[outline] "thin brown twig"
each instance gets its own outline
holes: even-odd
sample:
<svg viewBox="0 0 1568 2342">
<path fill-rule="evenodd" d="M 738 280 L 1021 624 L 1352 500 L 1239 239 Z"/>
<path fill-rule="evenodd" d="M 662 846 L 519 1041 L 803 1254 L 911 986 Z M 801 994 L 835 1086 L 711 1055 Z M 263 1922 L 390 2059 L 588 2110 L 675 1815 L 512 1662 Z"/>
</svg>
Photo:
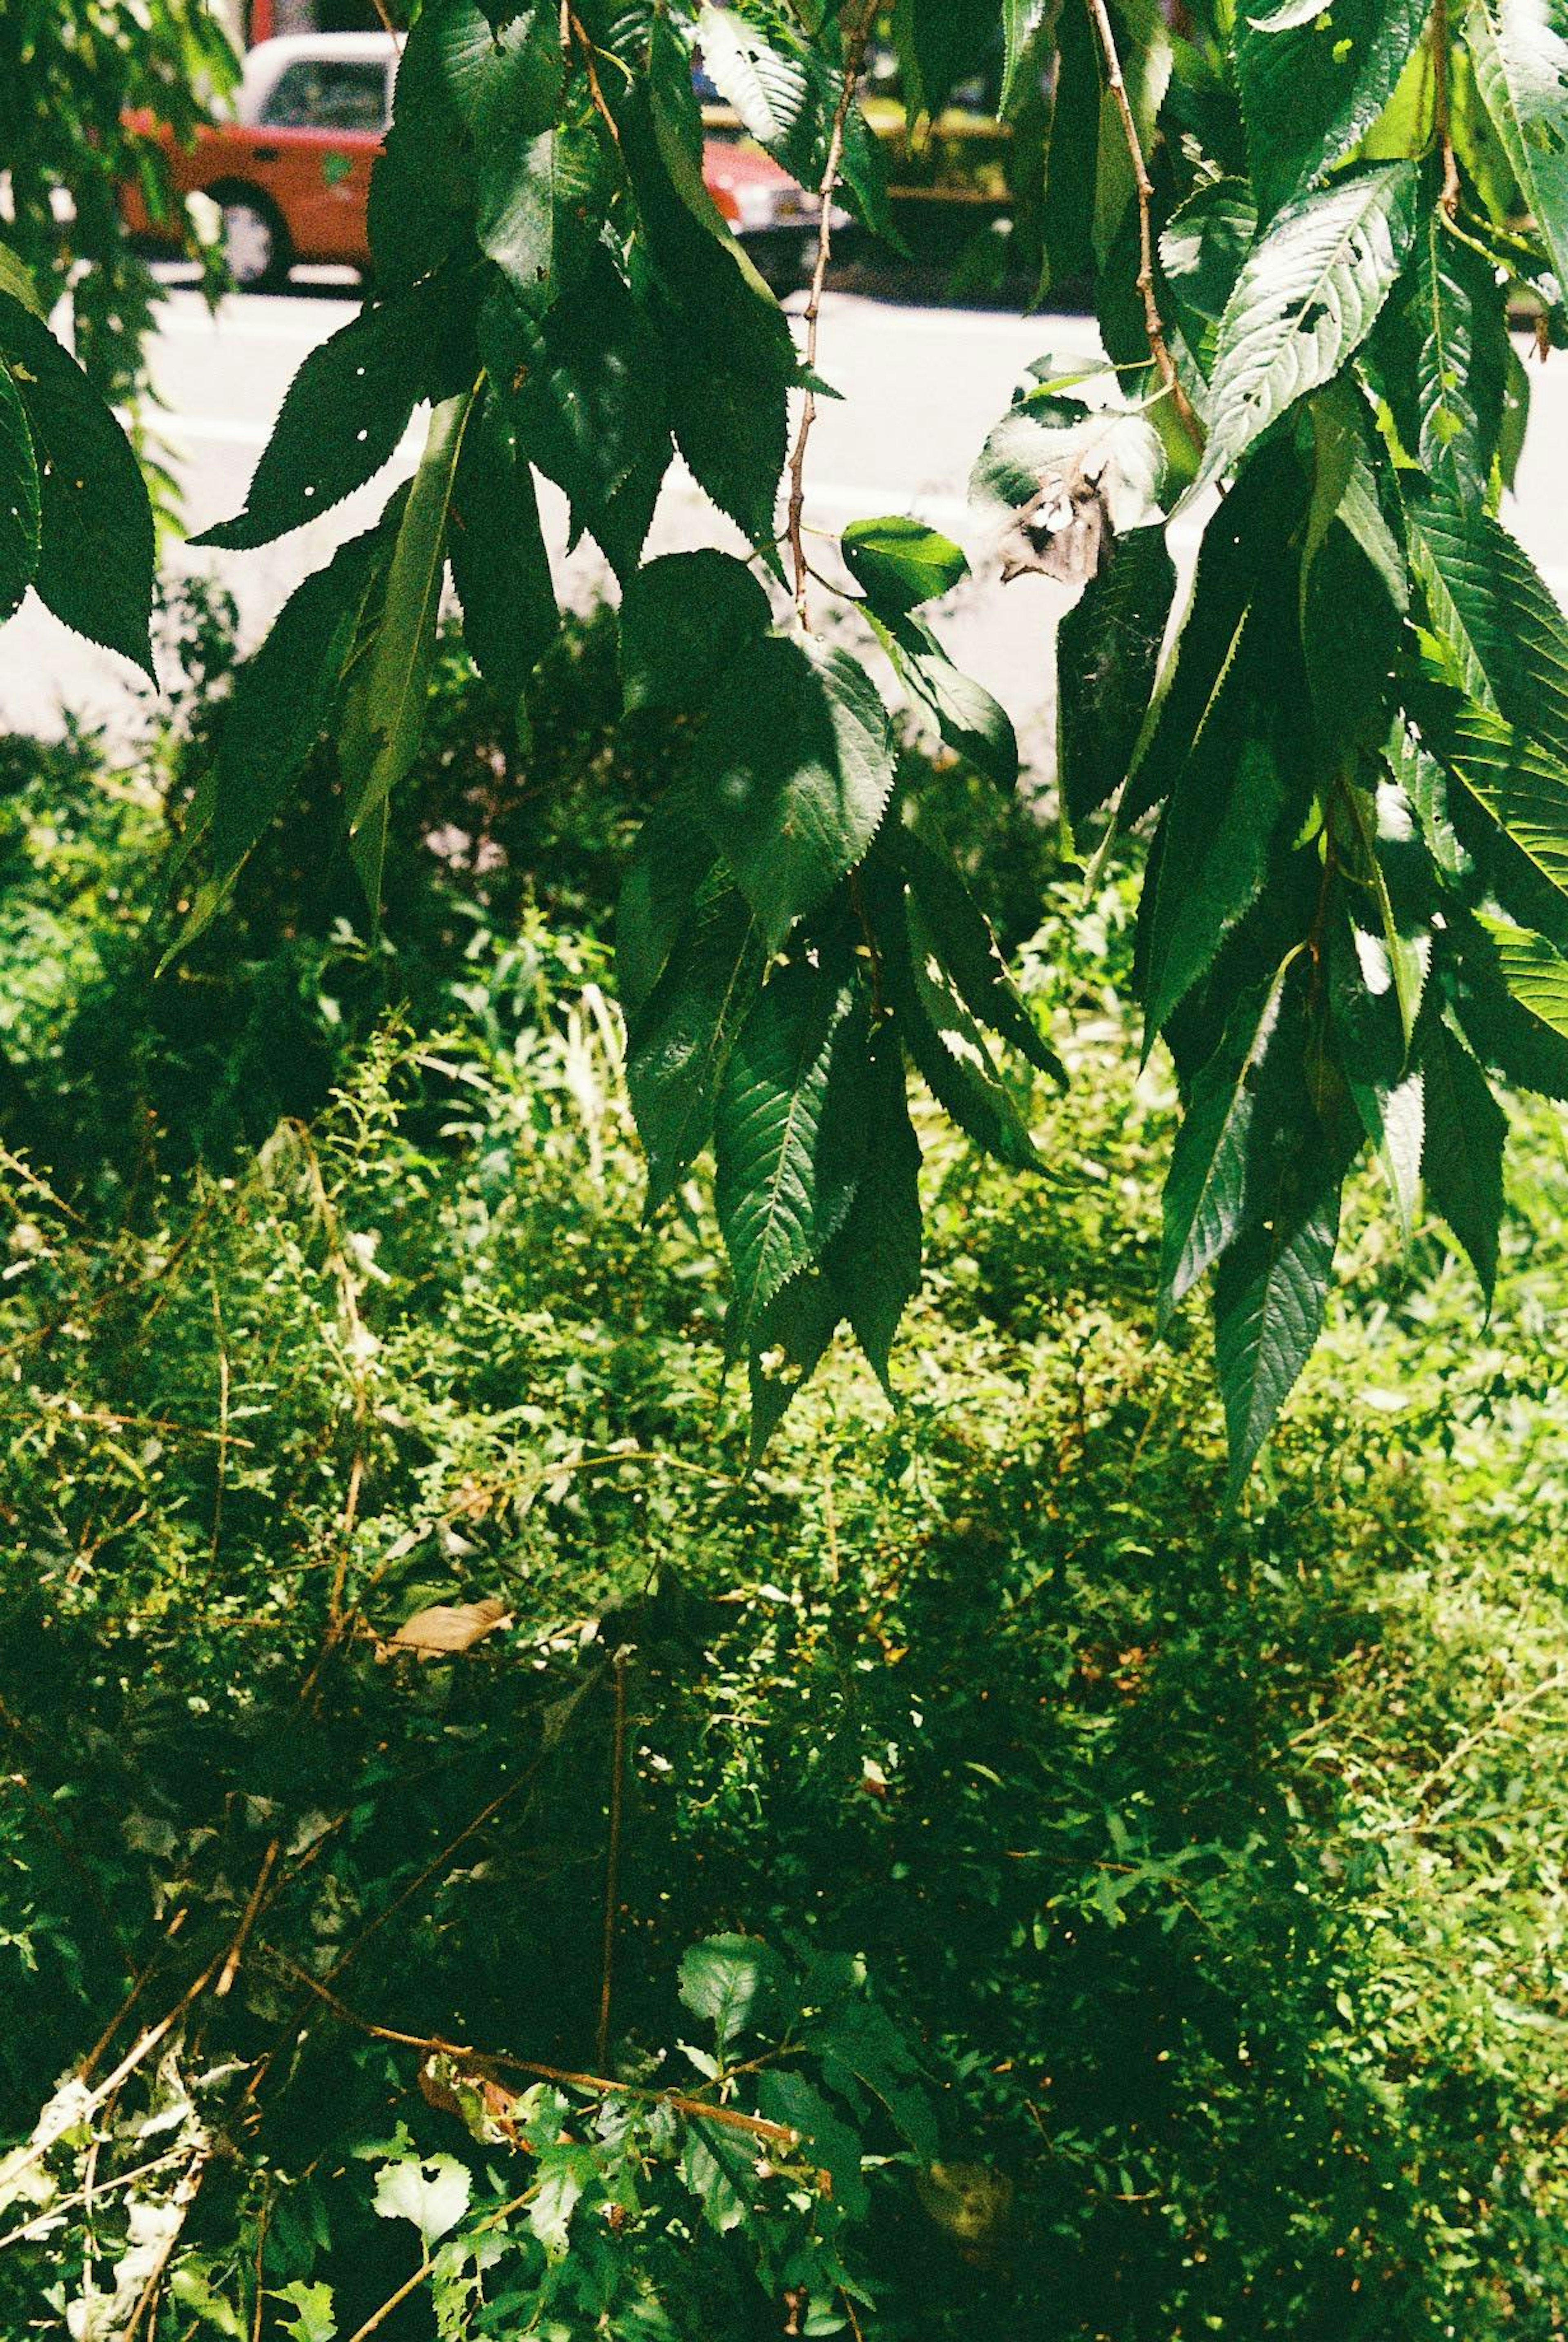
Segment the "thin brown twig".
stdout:
<svg viewBox="0 0 1568 2342">
<path fill-rule="evenodd" d="M 842 162 L 847 124 L 865 49 L 877 11 L 877 0 L 867 0 L 845 40 L 843 81 L 832 122 L 825 162 L 818 190 L 821 205 L 814 264 L 804 315 L 805 328 L 804 366 L 808 373 L 815 373 L 821 304 L 831 255 L 833 199 Z M 808 569 L 803 538 L 805 459 L 816 412 L 815 395 L 809 385 L 804 391 L 798 430 L 788 468 L 790 485 L 785 535 L 792 558 L 794 606 L 802 629 L 809 629 Z"/>
<path fill-rule="evenodd" d="M 169 2197 L 170 2206 L 179 2216 L 164 2242 L 124 2333 L 123 2342 L 133 2342 L 144 2317 L 153 2307 L 169 2260 L 176 2247 L 206 2167 L 215 2150 L 215 2143 L 205 2139 L 194 2153 L 186 2169 Z"/>
<path fill-rule="evenodd" d="M 791 2149 L 799 2145 L 800 2134 L 792 2127 L 682 2093 L 631 2084 L 615 2078 L 517 2057 L 508 2053 L 482 2050 L 433 2035 L 421 2035 L 386 2027 L 361 2016 L 285 1955 L 278 1954 L 281 1962 L 337 2017 L 371 2037 L 453 2058 L 479 2069 L 488 2067 L 547 2080 L 599 2097 L 614 2096 L 666 2107 L 689 2118 L 704 2120 Z"/>
<path fill-rule="evenodd" d="M 349 2342 L 365 2342 L 404 2300 L 409 2297 L 433 2271 L 434 2259 L 427 2250 L 417 2269 L 394 2290 L 393 2294 L 355 2329 Z"/>
<path fill-rule="evenodd" d="M 601 1988 L 595 2041 L 595 2062 L 601 2067 L 607 2062 L 611 2017 L 612 1988 L 623 1815 L 626 1711 L 625 1688 L 625 1652 L 619 1648 L 613 1656 L 614 1707 L 612 1743 L 612 1767 L 603 1927 Z"/>
<path fill-rule="evenodd" d="M 1183 385 L 1167 343 L 1154 286 L 1154 259 L 1151 205 L 1154 192 L 1126 87 L 1106 0 L 1086 0 L 1104 55 L 1108 83 L 1118 112 L 1134 175 L 1139 215 L 1140 266 L 1135 283 L 1143 302 L 1146 336 L 1154 363 L 1174 407 L 1194 446 L 1201 450 L 1203 441 L 1203 429 Z"/>
<path fill-rule="evenodd" d="M 403 43 L 403 35 L 393 21 L 385 0 L 372 0 L 376 13 L 384 28 L 393 42 L 395 49 L 401 54 Z"/>
<path fill-rule="evenodd" d="M 266 1847 L 263 1861 L 214 1988 L 214 1997 L 219 1999 L 225 1997 L 231 1989 L 239 1968 L 245 1947 L 262 1906 L 268 1880 L 280 1848 L 280 1838 L 275 1835 Z"/>
<path fill-rule="evenodd" d="M 576 14 L 568 6 L 563 11 L 572 42 L 578 47 L 582 55 L 592 104 L 606 125 L 617 145 L 621 142 L 618 126 L 604 95 L 595 67 L 594 45 Z"/>
</svg>

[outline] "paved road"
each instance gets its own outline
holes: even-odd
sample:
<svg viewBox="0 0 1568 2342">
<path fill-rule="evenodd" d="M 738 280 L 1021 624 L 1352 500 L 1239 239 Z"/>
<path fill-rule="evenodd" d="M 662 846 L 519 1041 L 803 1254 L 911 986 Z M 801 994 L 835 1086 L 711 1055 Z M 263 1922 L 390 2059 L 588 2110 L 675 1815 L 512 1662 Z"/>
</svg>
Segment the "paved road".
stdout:
<svg viewBox="0 0 1568 2342">
<path fill-rule="evenodd" d="M 1001 587 L 985 524 L 970 513 L 964 485 L 974 454 L 1026 364 L 1045 353 L 1074 360 L 1095 349 L 1093 324 L 1082 317 L 1034 316 L 905 306 L 844 293 L 827 296 L 821 327 L 820 368 L 844 398 L 820 404 L 808 477 L 808 521 L 834 531 L 854 515 L 912 509 L 964 542 L 978 573 L 944 616 L 941 627 L 954 655 L 1007 704 L 1032 750 L 1044 755 L 1052 629 L 1068 596 L 1053 582 L 1032 577 Z M 173 290 L 154 355 L 154 379 L 165 410 L 154 419 L 183 485 L 189 525 L 196 531 L 236 510 L 288 381 L 305 355 L 353 314 L 349 286 L 326 282 L 284 296 L 237 296 L 212 320 L 193 291 Z M 0 638 L 0 727 L 54 726 L 62 706 L 120 729 L 136 708 L 135 681 L 118 660 L 79 643 L 31 600 Z M 419 443 L 416 426 L 381 481 L 280 544 L 253 554 L 217 555 L 171 546 L 170 573 L 210 565 L 237 596 L 247 636 L 260 632 L 290 588 L 345 535 L 368 525 L 394 478 L 413 466 Z M 1519 497 L 1508 517 L 1568 600 L 1568 359 L 1532 369 L 1535 402 Z M 708 542 L 739 547 L 736 535 L 677 467 L 655 516 L 653 543 L 661 551 Z M 564 500 L 546 489 L 545 522 L 565 592 L 584 599 L 604 578 L 591 544 L 566 561 Z"/>
</svg>

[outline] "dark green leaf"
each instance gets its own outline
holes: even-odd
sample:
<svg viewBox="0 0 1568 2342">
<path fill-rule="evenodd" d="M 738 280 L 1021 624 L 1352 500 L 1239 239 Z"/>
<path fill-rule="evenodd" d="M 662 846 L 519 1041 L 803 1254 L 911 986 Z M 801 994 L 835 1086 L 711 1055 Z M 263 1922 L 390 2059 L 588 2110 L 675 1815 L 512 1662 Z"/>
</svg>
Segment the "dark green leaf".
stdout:
<svg viewBox="0 0 1568 2342">
<path fill-rule="evenodd" d="M 1043 265 L 1038 295 L 1072 286 L 1088 275 L 1094 265 L 1094 195 L 1101 130 L 1102 72 L 1100 56 L 1088 9 L 1067 2 L 1059 8 L 1057 26 L 1058 49 L 1045 160 L 1045 183 L 1042 218 Z"/>
<path fill-rule="evenodd" d="M 954 868 L 909 831 L 898 836 L 898 856 L 945 975 L 973 1015 L 1025 1057 L 1026 1061 L 1064 1088 L 1067 1076 L 1057 1056 L 1042 1036 L 1028 1008 L 1014 989 L 988 924 Z"/>
<path fill-rule="evenodd" d="M 1223 179 L 1200 185 L 1177 209 L 1160 235 L 1158 248 L 1166 314 L 1185 388 L 1201 413 L 1206 411 L 1207 391 L 1222 319 L 1256 230 L 1256 206 L 1250 189 L 1243 180 Z"/>
<path fill-rule="evenodd" d="M 861 2142 L 822 2095 L 799 2074 L 783 2067 L 771 2069 L 758 2079 L 757 2109 L 767 2119 L 784 2124 L 800 2134 L 804 2154 L 829 2176 L 834 2207 L 847 2219 L 860 2220 L 870 2208 L 871 2197 L 863 2172 Z"/>
<path fill-rule="evenodd" d="M 1305 1364 L 1321 1329 L 1338 1235 L 1340 1188 L 1320 1138 L 1302 1137 L 1293 1146 L 1278 1148 L 1278 1159 L 1251 1201 L 1247 1224 L 1221 1257 L 1213 1286 L 1216 1364 L 1226 1417 L 1232 1492 L 1238 1490 Z"/>
<path fill-rule="evenodd" d="M 0 355 L 25 412 L 39 481 L 39 551 L 32 579 L 39 596 L 56 617 L 79 634 L 129 658 L 155 681 L 149 635 L 155 559 L 154 525 L 145 482 L 125 435 L 83 371 L 33 312 L 8 294 L 0 293 Z"/>
<path fill-rule="evenodd" d="M 838 651 L 814 657 L 798 643 L 770 636 L 754 645 L 734 666 L 727 693 L 698 744 L 693 774 L 703 819 L 757 913 L 769 950 L 777 948 L 795 919 L 815 907 L 865 853 L 880 825 L 894 779 L 893 755 L 884 707 L 855 662 Z"/>
<path fill-rule="evenodd" d="M 33 444 L 23 403 L 7 367 L 0 362 L 0 622 L 12 614 L 21 601 L 37 566 L 40 546 L 40 486 Z"/>
<path fill-rule="evenodd" d="M 707 878 L 715 856 L 711 842 L 694 821 L 684 792 L 668 796 L 643 825 L 623 883 L 617 912 L 615 937 L 617 980 L 621 999 L 629 1019 L 636 1020 L 673 953 L 700 886 Z"/>
<path fill-rule="evenodd" d="M 465 432 L 453 494 L 449 543 L 453 580 L 463 610 L 464 636 L 476 664 L 509 715 L 515 717 L 529 676 L 559 629 L 559 616 L 541 527 L 532 471 L 493 385 L 488 385 Z"/>
<path fill-rule="evenodd" d="M 917 904 L 906 904 L 904 935 L 880 918 L 877 923 L 883 973 L 904 1047 L 934 1096 L 970 1139 L 996 1159 L 1018 1168 L 1039 1169 L 1040 1164 L 1025 1120 L 1000 1073 L 983 1034 L 945 971 Z"/>
<path fill-rule="evenodd" d="M 1011 719 L 992 694 L 949 661 L 925 621 L 910 613 L 882 622 L 873 613 L 872 623 L 902 679 L 933 716 L 943 742 L 973 768 L 1004 791 L 1013 791 L 1019 776 L 1017 741 Z"/>
<path fill-rule="evenodd" d="M 668 555 L 642 566 L 628 582 L 621 605 L 620 665 L 626 711 L 664 706 L 693 714 L 706 707 L 748 646 L 767 632 L 772 617 L 766 592 L 747 564 L 715 550 Z"/>
<path fill-rule="evenodd" d="M 1478 0 L 1464 16 L 1464 36 L 1473 61 L 1477 83 L 1519 185 L 1551 257 L 1560 287 L 1568 289 L 1568 135 L 1564 116 L 1568 74 L 1568 10 L 1563 0 Z"/>
<path fill-rule="evenodd" d="M 743 896 L 726 881 L 713 877 L 699 889 L 694 915 L 646 999 L 631 1019 L 626 1064 L 627 1086 L 648 1165 L 647 1212 L 651 1216 L 674 1190 L 709 1138 L 719 1086 L 731 1049 L 756 996 L 766 958 L 755 921 Z"/>
<path fill-rule="evenodd" d="M 1508 1123 L 1474 1057 L 1445 1024 L 1434 1017 L 1427 1027 L 1421 1060 L 1424 1076 L 1425 1126 L 1423 1168 L 1428 1196 L 1470 1257 L 1490 1306 L 1497 1271 L 1499 1229 L 1503 1206 L 1503 1155 Z"/>
<path fill-rule="evenodd" d="M 850 1210 L 864 1148 L 865 1130 L 861 1104 L 866 1046 L 864 1016 L 852 986 L 833 965 L 802 960 L 777 971 L 764 988 L 730 1055 L 717 1102 L 714 1123 L 715 1201 L 735 1287 L 734 1333 L 744 1339 L 782 1286 L 821 1257 Z"/>
<path fill-rule="evenodd" d="M 909 1116 L 904 1061 L 894 1020 L 885 1020 L 872 1035 L 863 1111 L 865 1125 L 865 1151 L 854 1199 L 844 1226 L 826 1255 L 831 1294 L 835 1308 L 846 1316 L 864 1353 L 890 1396 L 889 1365 L 892 1344 L 906 1305 L 918 1289 L 922 1260 L 922 1217 L 918 1182 L 922 1151 Z"/>
<path fill-rule="evenodd" d="M 894 33 L 903 70 L 904 89 L 911 106 L 934 115 L 944 104 L 954 84 L 983 63 L 998 25 L 997 0 L 894 0 Z"/>
<path fill-rule="evenodd" d="M 1293 8 L 1249 16 L 1244 4 L 1238 9 L 1233 51 L 1246 132 L 1251 175 L 1265 218 L 1349 155 L 1383 110 L 1420 39 L 1431 0 L 1334 0 L 1304 18 Z"/>
<path fill-rule="evenodd" d="M 758 1937 L 725 1933 L 710 1937 L 690 1947 L 680 1961 L 678 1986 L 681 2002 L 690 2013 L 713 2027 L 717 2047 L 722 2056 L 744 2032 L 771 2029 L 786 2011 L 787 1975 L 777 1954 Z"/>
<path fill-rule="evenodd" d="M 1561 766 L 1568 768 L 1568 625 L 1540 574 L 1513 538 L 1482 506 L 1433 495 L 1410 502 L 1409 521 L 1413 565 L 1425 594 L 1432 626 L 1450 657 L 1454 679 L 1483 707 L 1503 717 L 1527 743 L 1536 743 Z"/>
<path fill-rule="evenodd" d="M 1435 484 L 1461 504 L 1481 504 L 1487 495 L 1501 434 L 1509 347 L 1505 312 L 1488 263 L 1455 237 L 1435 210 L 1419 225 L 1408 293 L 1384 313 L 1376 343 L 1379 380 L 1404 442 Z"/>
<path fill-rule="evenodd" d="M 1175 589 L 1176 574 L 1159 524 L 1122 535 L 1058 628 L 1058 783 L 1074 826 L 1114 795 L 1129 770 L 1145 716 Z"/>
<path fill-rule="evenodd" d="M 749 1456 L 754 1465 L 761 1456 L 796 1395 L 811 1376 L 827 1349 L 844 1309 L 838 1292 L 823 1271 L 806 1267 L 791 1276 L 762 1313 L 748 1340 L 748 1379 L 751 1406 Z"/>
</svg>

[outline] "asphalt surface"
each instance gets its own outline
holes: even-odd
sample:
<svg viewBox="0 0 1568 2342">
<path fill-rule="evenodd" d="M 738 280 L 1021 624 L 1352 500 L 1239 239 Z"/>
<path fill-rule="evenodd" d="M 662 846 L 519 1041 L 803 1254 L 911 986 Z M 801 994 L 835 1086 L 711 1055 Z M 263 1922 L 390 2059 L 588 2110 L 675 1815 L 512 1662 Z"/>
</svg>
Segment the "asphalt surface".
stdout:
<svg viewBox="0 0 1568 2342">
<path fill-rule="evenodd" d="M 1002 586 L 993 545 L 994 524 L 971 512 L 965 485 L 974 455 L 1026 365 L 1044 354 L 1073 363 L 1096 351 L 1094 324 L 1082 316 L 1032 316 L 908 305 L 844 292 L 826 296 L 820 327 L 819 371 L 843 395 L 820 402 L 807 473 L 807 524 L 834 534 L 854 516 L 913 511 L 961 541 L 976 573 L 941 610 L 937 625 L 955 658 L 1004 700 L 1034 757 L 1046 759 L 1053 627 L 1072 596 L 1062 586 L 1033 576 Z M 150 424 L 182 485 L 187 525 L 194 534 L 236 511 L 288 382 L 305 354 L 353 315 L 354 287 L 325 274 L 282 296 L 232 296 L 213 319 L 192 290 L 172 289 L 152 359 L 161 405 Z M 146 694 L 122 660 L 79 642 L 30 598 L 0 637 L 0 729 L 58 729 L 65 710 L 121 736 L 135 727 Z M 395 479 L 414 467 L 422 438 L 419 416 L 391 465 L 370 487 L 278 544 L 254 553 L 215 555 L 174 543 L 165 556 L 169 575 L 202 568 L 221 576 L 239 601 L 245 638 L 255 639 L 299 578 L 374 517 Z M 1533 407 L 1519 491 L 1504 516 L 1568 602 L 1568 357 L 1530 365 Z M 651 548 L 663 551 L 711 544 L 743 550 L 738 535 L 677 465 L 655 516 Z M 608 581 L 591 543 L 566 558 L 565 501 L 546 486 L 542 509 L 563 592 L 581 603 Z M 1177 557 L 1196 545 L 1196 518 L 1175 530 Z"/>
</svg>

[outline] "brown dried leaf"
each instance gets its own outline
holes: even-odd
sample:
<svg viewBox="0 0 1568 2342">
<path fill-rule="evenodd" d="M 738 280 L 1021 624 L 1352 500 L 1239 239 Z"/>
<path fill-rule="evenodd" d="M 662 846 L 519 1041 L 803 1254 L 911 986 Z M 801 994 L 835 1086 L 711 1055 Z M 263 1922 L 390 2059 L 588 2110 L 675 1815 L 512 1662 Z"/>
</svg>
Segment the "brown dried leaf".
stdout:
<svg viewBox="0 0 1568 2342">
<path fill-rule="evenodd" d="M 1000 544 L 1004 583 L 1024 574 L 1042 574 L 1071 585 L 1083 585 L 1097 574 L 1114 542 L 1114 532 L 1102 482 L 1102 465 L 1092 458 L 1086 463 L 1074 458 L 1051 470 L 1035 495 L 1021 507 Z"/>
<path fill-rule="evenodd" d="M 447 1656 L 467 1651 L 486 1635 L 513 1622 L 505 1602 L 491 1596 L 468 1604 L 433 1606 L 413 1614 L 383 1647 L 384 1655 L 412 1650 L 422 1661 Z"/>
</svg>

